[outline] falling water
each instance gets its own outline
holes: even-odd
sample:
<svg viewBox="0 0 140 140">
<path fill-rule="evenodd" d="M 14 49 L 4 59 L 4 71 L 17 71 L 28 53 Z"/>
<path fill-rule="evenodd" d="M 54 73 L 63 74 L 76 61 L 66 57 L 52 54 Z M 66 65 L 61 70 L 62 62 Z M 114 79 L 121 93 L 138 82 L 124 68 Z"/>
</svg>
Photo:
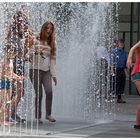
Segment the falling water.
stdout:
<svg viewBox="0 0 140 140">
<path fill-rule="evenodd" d="M 104 63 L 100 64 L 97 64 L 96 52 L 97 48 L 101 47 L 105 47 L 110 53 L 111 44 L 114 37 L 117 37 L 117 31 L 116 33 L 117 25 L 117 10 L 118 6 L 117 3 L 83 3 L 1 3 L 0 8 L 1 11 L 0 15 L 1 19 L 0 25 L 0 29 L 1 45 L 5 30 L 9 23 L 9 20 L 12 16 L 17 10 L 24 9 L 29 16 L 29 20 L 30 24 L 33 29 L 34 35 L 38 35 L 40 30 L 41 26 L 45 21 L 50 20 L 54 22 L 56 27 L 57 49 L 57 58 L 56 69 L 58 81 L 58 85 L 53 87 L 53 114 L 57 119 L 62 118 L 66 120 L 70 119 L 74 119 L 94 122 L 100 122 L 100 121 L 113 119 L 115 111 L 115 105 L 114 101 L 113 94 L 110 90 L 110 71 L 107 72 L 107 77 L 104 73 L 105 67 Z M 33 133 L 34 107 L 34 91 L 28 76 L 28 63 L 26 63 L 26 75 L 27 77 L 25 81 L 25 93 L 26 93 L 21 102 L 18 109 L 18 113 L 24 118 L 31 122 L 30 128 L 30 133 Z M 28 125 L 26 122 L 26 133 L 27 131 Z M 23 129 L 20 127 L 20 133 Z M 100 86 L 100 81 L 103 83 Z M 17 131 L 16 127 L 14 131 Z"/>
</svg>

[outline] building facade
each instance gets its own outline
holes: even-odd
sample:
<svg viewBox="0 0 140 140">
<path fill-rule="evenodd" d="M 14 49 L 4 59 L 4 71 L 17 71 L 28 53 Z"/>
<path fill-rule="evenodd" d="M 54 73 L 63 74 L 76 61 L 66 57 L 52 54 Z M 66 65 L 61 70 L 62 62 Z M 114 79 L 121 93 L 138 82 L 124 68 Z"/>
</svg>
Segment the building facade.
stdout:
<svg viewBox="0 0 140 140">
<path fill-rule="evenodd" d="M 118 15 L 119 13 L 118 21 L 118 38 L 123 38 L 125 41 L 125 49 L 128 53 L 130 49 L 138 40 L 139 42 L 140 38 L 139 40 L 140 37 L 140 3 L 136 2 L 120 2 L 119 5 Z M 127 79 L 125 93 L 131 95 L 137 94 L 137 91 L 134 85 L 131 81 L 131 79 L 130 75 L 127 75 Z M 135 59 L 134 60 L 135 62 Z"/>
</svg>

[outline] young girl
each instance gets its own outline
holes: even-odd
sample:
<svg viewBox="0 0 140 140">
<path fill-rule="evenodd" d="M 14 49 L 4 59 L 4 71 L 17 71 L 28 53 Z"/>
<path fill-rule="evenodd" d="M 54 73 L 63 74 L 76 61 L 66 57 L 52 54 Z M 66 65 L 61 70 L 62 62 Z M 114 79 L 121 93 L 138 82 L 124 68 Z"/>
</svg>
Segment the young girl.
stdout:
<svg viewBox="0 0 140 140">
<path fill-rule="evenodd" d="M 16 74 L 20 76 L 24 76 L 25 68 L 25 59 L 26 61 L 25 55 L 27 54 L 28 50 L 28 44 L 29 46 L 28 40 L 29 30 L 28 17 L 25 13 L 24 11 L 18 11 L 13 15 L 10 26 L 8 27 L 8 31 L 6 39 L 7 42 L 10 43 L 12 42 L 16 48 L 17 50 L 17 54 L 15 58 L 13 60 L 13 69 Z M 21 82 L 15 81 L 13 79 L 13 87 L 12 85 L 13 94 L 12 96 L 13 98 L 15 94 L 17 97 L 17 103 L 13 112 L 11 115 L 11 118 L 16 121 L 19 122 L 25 123 L 26 120 L 19 117 L 16 111 L 17 109 L 18 104 L 21 100 L 25 93 L 24 88 L 24 82 L 20 83 Z"/>
<path fill-rule="evenodd" d="M 11 83 L 13 79 L 20 81 L 24 80 L 23 79 L 23 77 L 21 76 L 16 75 L 13 71 L 13 67 L 11 59 L 14 59 L 15 55 L 16 56 L 15 52 L 16 48 L 15 47 L 11 45 L 7 45 L 5 49 L 5 55 L 3 59 L 1 60 L 0 67 L 0 125 L 9 125 L 9 120 L 8 122 L 11 112 L 12 114 L 12 109 L 14 108 L 16 101 L 16 97 L 15 97 L 11 99 L 12 93 L 11 87 Z"/>
<path fill-rule="evenodd" d="M 32 48 L 31 50 L 30 48 L 30 57 L 32 60 L 30 64 L 30 78 L 32 83 L 34 87 L 35 93 L 35 117 L 37 121 L 37 123 L 42 123 L 41 119 L 42 115 L 41 114 L 42 92 L 42 84 L 44 88 L 46 96 L 46 119 L 50 121 L 51 122 L 55 122 L 56 120 L 51 116 L 52 104 L 52 78 L 55 83 L 56 86 L 57 82 L 56 75 L 54 67 L 56 59 L 56 53 L 55 40 L 54 25 L 51 21 L 44 23 L 41 29 L 40 36 L 38 40 L 36 39 L 34 39 L 34 44 Z"/>
<path fill-rule="evenodd" d="M 138 92 L 140 96 L 140 41 L 136 43 L 130 50 L 127 61 L 127 67 L 130 68 L 132 67 L 132 58 L 135 52 L 136 52 L 136 61 L 134 65 L 133 69 L 131 73 L 132 80 L 134 83 L 138 91 Z M 134 126 L 135 129 L 140 129 L 140 104 L 139 104 L 137 109 L 136 120 L 136 124 Z"/>
</svg>

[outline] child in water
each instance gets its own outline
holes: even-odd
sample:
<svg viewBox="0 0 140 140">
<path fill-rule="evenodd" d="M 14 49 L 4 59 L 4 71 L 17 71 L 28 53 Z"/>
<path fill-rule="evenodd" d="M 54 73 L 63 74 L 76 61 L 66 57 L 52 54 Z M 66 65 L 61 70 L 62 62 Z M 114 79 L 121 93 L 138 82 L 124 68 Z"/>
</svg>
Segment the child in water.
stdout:
<svg viewBox="0 0 140 140">
<path fill-rule="evenodd" d="M 16 55 L 16 47 L 14 45 L 10 44 L 7 44 L 5 48 L 5 54 L 3 58 L 0 62 L 0 125 L 10 125 L 9 120 L 10 115 L 12 111 L 13 106 L 15 106 L 16 102 L 16 97 L 15 97 L 11 99 L 12 93 L 12 88 L 11 86 L 12 80 L 23 81 L 23 77 L 21 76 L 19 76 L 13 72 L 13 66 L 12 59 L 14 59 Z"/>
</svg>

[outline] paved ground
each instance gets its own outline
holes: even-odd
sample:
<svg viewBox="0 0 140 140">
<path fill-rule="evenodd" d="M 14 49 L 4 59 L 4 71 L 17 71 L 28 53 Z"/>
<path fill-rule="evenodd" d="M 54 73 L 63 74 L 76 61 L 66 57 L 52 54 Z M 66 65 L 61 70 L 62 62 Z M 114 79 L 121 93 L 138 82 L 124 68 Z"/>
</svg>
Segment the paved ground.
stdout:
<svg viewBox="0 0 140 140">
<path fill-rule="evenodd" d="M 37 126 L 35 122 L 28 122 L 28 123 L 24 125 L 20 125 L 18 124 L 13 126 L 7 127 L 1 127 L 0 130 L 0 136 L 3 137 L 38 137 L 61 138 L 65 137 L 70 138 L 68 137 L 98 138 L 139 138 L 140 136 L 140 131 L 138 130 L 134 130 L 133 127 L 135 119 L 135 116 L 136 108 L 140 101 L 140 97 L 135 95 L 136 96 L 131 96 L 125 97 L 125 98 L 127 102 L 126 104 L 116 104 L 116 119 L 113 121 L 97 123 L 82 122 L 78 120 L 62 119 L 57 119 L 57 122 L 52 124 L 52 123 L 45 122 L 41 125 Z"/>
</svg>

